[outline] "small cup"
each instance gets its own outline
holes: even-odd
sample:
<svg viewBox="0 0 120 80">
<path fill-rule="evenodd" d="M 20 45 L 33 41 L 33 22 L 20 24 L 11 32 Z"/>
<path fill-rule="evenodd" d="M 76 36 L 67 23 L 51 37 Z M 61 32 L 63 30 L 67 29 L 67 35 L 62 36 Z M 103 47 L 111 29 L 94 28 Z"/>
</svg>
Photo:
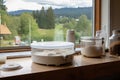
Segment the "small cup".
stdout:
<svg viewBox="0 0 120 80">
<path fill-rule="evenodd" d="M 67 42 L 71 42 L 75 43 L 75 31 L 73 30 L 67 30 L 66 36 L 66 40 Z"/>
<path fill-rule="evenodd" d="M 0 55 L 0 64 L 5 64 L 7 57 L 4 55 Z"/>
</svg>

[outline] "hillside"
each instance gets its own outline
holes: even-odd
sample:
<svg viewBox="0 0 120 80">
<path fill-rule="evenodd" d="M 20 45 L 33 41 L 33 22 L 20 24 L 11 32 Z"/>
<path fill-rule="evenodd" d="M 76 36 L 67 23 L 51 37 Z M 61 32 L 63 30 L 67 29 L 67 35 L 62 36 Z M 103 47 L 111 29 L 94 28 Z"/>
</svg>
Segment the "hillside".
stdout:
<svg viewBox="0 0 120 80">
<path fill-rule="evenodd" d="M 74 17 L 78 17 L 83 14 L 87 15 L 90 20 L 91 18 L 92 13 L 93 15 L 92 7 L 84 7 L 82 8 L 67 8 L 55 9 L 54 11 L 57 16 L 61 16 Z"/>
<path fill-rule="evenodd" d="M 80 7 L 78 8 L 64 8 L 58 9 L 54 9 L 54 12 L 57 17 L 61 16 L 74 17 L 78 17 L 83 14 L 87 15 L 90 20 L 91 18 L 91 16 L 93 13 L 92 7 L 81 7 L 83 8 Z M 9 14 L 14 15 L 19 15 L 24 12 L 27 12 L 32 13 L 32 10 L 17 10 L 19 11 L 15 11 L 9 12 Z"/>
</svg>

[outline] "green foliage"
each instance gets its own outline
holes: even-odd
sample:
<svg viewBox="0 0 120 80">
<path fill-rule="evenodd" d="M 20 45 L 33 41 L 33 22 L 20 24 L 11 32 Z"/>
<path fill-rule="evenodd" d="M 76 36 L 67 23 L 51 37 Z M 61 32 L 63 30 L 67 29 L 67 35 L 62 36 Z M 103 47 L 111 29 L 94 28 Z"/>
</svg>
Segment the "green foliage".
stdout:
<svg viewBox="0 0 120 80">
<path fill-rule="evenodd" d="M 44 8 L 43 6 L 40 12 L 40 16 L 38 16 L 39 18 L 39 22 L 38 20 L 39 24 L 38 22 L 39 27 L 44 29 L 45 28 L 46 30 L 47 26 L 46 15 Z"/>
<path fill-rule="evenodd" d="M 76 19 L 71 18 L 73 19 L 68 20 L 70 21 L 66 23 L 62 26 L 65 28 L 70 29 L 74 29 L 77 23 L 75 20 Z"/>
<path fill-rule="evenodd" d="M 40 11 L 36 10 L 38 11 L 33 11 L 33 15 L 36 20 L 36 21 L 38 24 L 39 28 L 44 29 L 53 29 L 55 26 L 55 22 L 54 17 L 55 19 L 54 13 L 52 9 L 52 7 L 48 8 L 47 12 L 46 10 L 45 12 L 44 7 L 42 7 L 42 9 Z"/>
<path fill-rule="evenodd" d="M 30 15 L 29 15 L 25 13 L 23 13 L 20 17 L 21 22 L 20 20 L 21 25 L 19 29 L 19 33 L 21 36 L 26 35 L 29 33 L 29 23 Z"/>
<path fill-rule="evenodd" d="M 62 24 L 59 24 L 55 26 L 54 36 L 54 40 L 57 41 L 64 41 L 64 29 Z"/>
<path fill-rule="evenodd" d="M 4 5 L 5 1 L 4 0 L 0 0 L 0 10 L 6 11 L 7 9 L 8 8 Z"/>
<path fill-rule="evenodd" d="M 18 34 L 17 30 L 20 25 L 20 21 L 19 17 L 15 17 L 7 15 L 8 14 L 3 14 L 2 17 L 2 24 L 6 25 L 11 32 L 12 33 L 8 35 L 4 35 L 4 39 L 10 39 L 8 40 L 13 39 L 14 39 L 14 36 L 18 35 Z"/>
<path fill-rule="evenodd" d="M 32 41 L 35 41 L 33 40 L 37 41 L 41 41 L 43 39 L 45 41 L 55 41 L 53 40 L 58 41 L 64 41 L 65 39 L 65 34 L 67 29 L 63 28 L 63 25 L 61 24 L 56 24 L 56 25 L 55 29 L 38 29 L 38 33 L 39 31 L 38 35 L 35 35 L 33 39 L 32 37 Z M 55 39 L 55 38 L 59 38 L 60 39 Z M 62 33 L 61 34 L 61 32 L 62 32 Z"/>
<path fill-rule="evenodd" d="M 31 26 L 31 37 L 32 41 L 34 39 L 38 40 L 36 39 L 39 38 L 39 29 L 38 25 L 35 20 L 35 19 L 32 18 L 30 22 L 31 23 L 30 28 Z"/>
<path fill-rule="evenodd" d="M 3 35 L 4 37 L 4 39 L 9 39 L 9 40 L 13 39 L 15 35 L 18 35 L 17 31 L 19 24 L 19 18 L 17 17 L 11 16 L 7 14 L 6 9 L 7 9 L 5 5 L 4 4 L 4 0 L 0 0 L 0 8 L 1 20 L 2 24 L 6 25 L 11 32 L 11 34 L 7 35 Z"/>
<path fill-rule="evenodd" d="M 35 38 L 36 36 L 37 33 L 38 35 L 38 29 L 39 29 L 37 24 L 35 20 L 31 15 L 27 13 L 24 13 L 20 16 L 21 22 L 20 21 L 21 25 L 18 32 L 19 32 L 19 35 L 22 36 L 22 40 L 27 41 L 25 40 L 29 40 L 29 39 L 32 35 L 32 38 Z"/>
<path fill-rule="evenodd" d="M 54 16 L 55 18 L 54 13 L 52 9 L 52 7 L 48 8 L 48 10 L 46 12 L 47 24 L 47 28 L 49 29 L 53 29 L 55 26 L 55 21 Z"/>
<path fill-rule="evenodd" d="M 62 17 L 62 16 L 58 18 L 56 18 L 56 23 L 63 24 L 67 23 L 71 20 L 67 17 Z"/>
<path fill-rule="evenodd" d="M 35 36 L 37 37 L 32 40 L 34 40 L 41 41 L 42 38 L 44 41 L 53 41 L 54 37 L 54 29 L 39 29 L 39 34 Z"/>
<path fill-rule="evenodd" d="M 79 18 L 79 20 L 76 26 L 75 25 L 75 30 L 78 32 L 80 32 L 80 35 L 85 36 L 91 35 L 93 33 L 91 33 L 92 31 L 92 27 L 91 22 L 87 17 L 86 15 L 81 15 Z"/>
<path fill-rule="evenodd" d="M 31 42 L 31 40 L 34 41 L 34 40 L 37 41 L 41 41 L 43 39 L 45 41 L 51 41 L 55 40 L 64 41 L 66 36 L 66 33 L 67 29 L 74 29 L 75 31 L 75 36 L 77 41 L 79 41 L 80 36 L 81 36 L 85 35 L 84 36 L 88 35 L 86 36 L 92 35 L 92 31 L 91 28 L 92 30 L 92 25 L 90 20 L 88 19 L 86 15 L 82 15 L 77 19 L 80 21 L 76 21 L 76 18 L 66 17 L 61 16 L 56 18 L 52 9 L 52 7 L 48 8 L 49 9 L 45 11 L 43 6 L 41 10 L 41 11 L 33 11 L 33 15 L 32 15 L 29 13 L 24 13 L 19 16 L 11 16 L 6 13 L 6 11 L 2 10 L 0 10 L 0 12 L 2 15 L 2 24 L 6 23 L 7 27 L 9 28 L 12 33 L 13 34 L 8 35 L 4 35 L 4 37 L 7 41 L 7 39 L 12 40 L 14 39 L 14 36 L 18 36 L 19 35 L 21 37 L 22 41 L 27 41 Z M 34 15 L 34 19 L 33 17 Z"/>
<path fill-rule="evenodd" d="M 92 16 L 91 16 L 93 13 L 93 7 L 80 7 L 76 8 L 64 8 L 56 9 L 54 10 L 56 17 L 60 17 L 63 16 L 61 17 L 65 16 L 63 17 L 73 18 L 77 18 L 82 15 L 84 14 L 85 15 L 89 18 L 87 19 L 92 19 Z"/>
<path fill-rule="evenodd" d="M 46 28 L 46 14 L 43 6 L 42 8 L 39 12 L 39 10 L 33 11 L 33 15 L 36 20 L 36 21 L 38 24 L 39 28 Z"/>
</svg>

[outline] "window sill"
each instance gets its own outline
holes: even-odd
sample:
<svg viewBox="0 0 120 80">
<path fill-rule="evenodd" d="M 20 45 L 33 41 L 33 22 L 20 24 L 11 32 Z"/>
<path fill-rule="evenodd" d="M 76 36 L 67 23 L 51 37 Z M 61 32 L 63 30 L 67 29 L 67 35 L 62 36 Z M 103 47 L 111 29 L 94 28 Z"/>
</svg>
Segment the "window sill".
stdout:
<svg viewBox="0 0 120 80">
<path fill-rule="evenodd" d="M 19 58 L 30 57 L 31 57 L 31 51 L 25 51 L 21 52 L 14 52 L 4 53 L 0 53 L 0 55 L 4 55 L 7 56 L 7 59 Z"/>
<path fill-rule="evenodd" d="M 0 53 L 5 53 L 8 52 L 6 53 L 11 52 L 20 52 L 27 51 L 31 51 L 31 50 L 30 46 L 19 46 L 17 47 L 4 47 L 0 48 Z"/>
<path fill-rule="evenodd" d="M 101 58 L 88 58 L 80 55 L 76 55 L 75 57 L 74 55 L 73 64 L 71 65 L 63 66 L 57 67 L 59 66 L 50 66 L 40 65 L 32 62 L 31 58 L 25 58 L 13 59 L 9 59 L 8 58 L 7 63 L 16 63 L 20 64 L 23 68 L 19 70 L 7 71 L 1 71 L 0 80 L 24 80 L 22 79 L 29 80 L 75 80 L 73 79 L 80 80 L 80 79 L 83 80 L 115 80 L 117 77 L 118 79 L 116 80 L 120 80 L 119 73 L 120 75 L 120 58 L 112 58 L 109 56 L 108 56 Z M 97 75 L 96 73 L 97 70 Z M 58 77 L 55 77 L 56 76 Z"/>
</svg>

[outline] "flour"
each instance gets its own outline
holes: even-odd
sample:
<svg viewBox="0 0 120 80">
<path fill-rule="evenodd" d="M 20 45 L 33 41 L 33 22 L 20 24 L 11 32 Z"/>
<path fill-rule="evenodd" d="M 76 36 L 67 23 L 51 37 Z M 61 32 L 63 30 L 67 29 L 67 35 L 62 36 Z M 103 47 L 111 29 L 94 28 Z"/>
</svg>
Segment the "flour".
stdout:
<svg viewBox="0 0 120 80">
<path fill-rule="evenodd" d="M 101 46 L 91 45 L 92 46 L 87 46 L 81 49 L 81 54 L 85 55 L 83 56 L 92 57 L 100 57 L 103 53 L 103 48 Z"/>
</svg>

